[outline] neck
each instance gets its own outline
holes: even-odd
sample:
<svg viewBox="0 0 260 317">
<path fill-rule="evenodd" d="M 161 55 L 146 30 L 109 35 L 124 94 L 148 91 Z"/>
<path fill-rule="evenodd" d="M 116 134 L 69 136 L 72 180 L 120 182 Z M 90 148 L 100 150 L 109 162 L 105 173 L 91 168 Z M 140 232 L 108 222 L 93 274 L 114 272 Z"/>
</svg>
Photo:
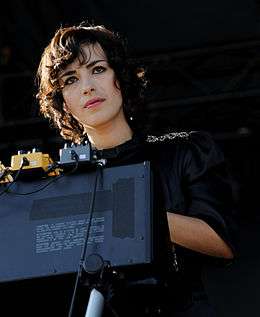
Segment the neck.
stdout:
<svg viewBox="0 0 260 317">
<path fill-rule="evenodd" d="M 119 145 L 124 143 L 132 138 L 133 134 L 133 132 L 126 121 L 127 120 L 119 120 L 116 122 L 105 124 L 101 127 L 101 126 L 95 128 L 91 128 L 91 129 L 86 128 L 87 135 L 90 142 L 96 149 L 100 150 L 105 149 L 112 148 Z"/>
</svg>

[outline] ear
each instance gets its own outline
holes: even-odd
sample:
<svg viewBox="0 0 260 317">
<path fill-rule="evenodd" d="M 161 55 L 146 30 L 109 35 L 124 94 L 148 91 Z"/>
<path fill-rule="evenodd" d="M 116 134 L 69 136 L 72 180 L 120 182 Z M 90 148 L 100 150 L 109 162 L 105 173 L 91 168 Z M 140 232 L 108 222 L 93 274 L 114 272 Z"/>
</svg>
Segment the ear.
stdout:
<svg viewBox="0 0 260 317">
<path fill-rule="evenodd" d="M 114 80 L 114 84 L 117 89 L 120 90 L 121 90 L 120 84 L 118 79 L 115 78 Z"/>
</svg>

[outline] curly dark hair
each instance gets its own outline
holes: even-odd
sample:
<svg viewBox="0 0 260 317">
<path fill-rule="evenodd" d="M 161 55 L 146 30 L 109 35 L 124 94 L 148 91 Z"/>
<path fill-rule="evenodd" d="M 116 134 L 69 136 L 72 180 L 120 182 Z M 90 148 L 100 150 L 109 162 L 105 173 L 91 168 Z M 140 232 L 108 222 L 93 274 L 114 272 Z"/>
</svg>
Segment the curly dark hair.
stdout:
<svg viewBox="0 0 260 317">
<path fill-rule="evenodd" d="M 136 66 L 134 62 L 128 57 L 126 46 L 126 41 L 116 33 L 100 25 L 95 26 L 82 23 L 76 26 L 64 27 L 57 30 L 49 45 L 45 49 L 41 58 L 37 73 L 37 78 L 38 92 L 37 96 L 40 106 L 40 113 L 50 120 L 60 131 L 60 133 L 63 137 L 76 143 L 80 143 L 85 138 L 83 125 L 71 115 L 64 111 L 63 102 L 64 102 L 58 78 L 60 73 L 67 65 L 71 63 L 80 55 L 84 58 L 82 51 L 82 45 L 86 44 L 90 45 L 98 43 L 102 48 L 106 55 L 109 65 L 114 71 L 120 87 L 123 99 L 123 107 L 126 119 L 131 128 L 135 131 L 142 128 L 144 120 L 144 113 L 143 109 L 144 103 L 144 91 L 146 84 L 144 69 Z"/>
</svg>

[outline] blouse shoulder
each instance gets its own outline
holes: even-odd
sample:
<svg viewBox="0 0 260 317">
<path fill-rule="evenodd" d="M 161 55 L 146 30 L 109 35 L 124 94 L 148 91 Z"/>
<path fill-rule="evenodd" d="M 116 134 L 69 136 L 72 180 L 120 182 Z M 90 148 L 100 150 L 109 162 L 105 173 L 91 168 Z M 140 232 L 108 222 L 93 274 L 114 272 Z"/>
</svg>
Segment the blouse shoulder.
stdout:
<svg viewBox="0 0 260 317">
<path fill-rule="evenodd" d="M 203 174 L 208 170 L 214 167 L 218 167 L 222 166 L 225 162 L 225 158 L 223 153 L 220 147 L 215 141 L 210 133 L 203 131 L 193 131 L 189 133 L 189 137 L 186 141 L 185 148 L 185 152 L 184 157 L 185 155 L 184 164 L 186 170 L 191 177 L 192 173 L 194 177 L 198 177 Z"/>
<path fill-rule="evenodd" d="M 211 134 L 205 131 L 192 131 L 186 132 L 171 132 L 166 134 L 158 135 L 148 135 L 146 138 L 146 143 L 151 144 L 165 145 L 163 144 L 175 145 L 177 144 L 184 147 L 187 151 L 189 149 L 194 151 L 198 151 L 201 153 L 208 154 L 219 159 L 224 159 L 220 149 L 214 140 Z"/>
<path fill-rule="evenodd" d="M 188 132 L 173 132 L 157 136 L 150 135 L 147 137 L 146 142 L 151 145 L 156 145 L 164 148 L 163 153 L 167 151 L 171 158 L 172 154 L 177 160 L 179 165 L 184 173 L 189 176 L 190 180 L 203 174 L 212 167 L 221 165 L 225 162 L 224 154 L 209 132 L 203 131 L 190 131 Z"/>
</svg>

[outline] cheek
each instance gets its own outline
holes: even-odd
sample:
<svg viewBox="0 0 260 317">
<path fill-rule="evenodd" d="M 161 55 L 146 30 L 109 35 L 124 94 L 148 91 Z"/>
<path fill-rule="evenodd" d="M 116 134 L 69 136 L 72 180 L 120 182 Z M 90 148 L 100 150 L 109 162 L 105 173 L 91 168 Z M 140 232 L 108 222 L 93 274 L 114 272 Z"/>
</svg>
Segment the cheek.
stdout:
<svg viewBox="0 0 260 317">
<path fill-rule="evenodd" d="M 66 105 L 68 109 L 66 110 L 70 110 L 72 106 L 73 109 L 73 105 L 78 101 L 76 99 L 77 95 L 70 91 L 64 91 L 63 94 L 63 98 Z"/>
</svg>

